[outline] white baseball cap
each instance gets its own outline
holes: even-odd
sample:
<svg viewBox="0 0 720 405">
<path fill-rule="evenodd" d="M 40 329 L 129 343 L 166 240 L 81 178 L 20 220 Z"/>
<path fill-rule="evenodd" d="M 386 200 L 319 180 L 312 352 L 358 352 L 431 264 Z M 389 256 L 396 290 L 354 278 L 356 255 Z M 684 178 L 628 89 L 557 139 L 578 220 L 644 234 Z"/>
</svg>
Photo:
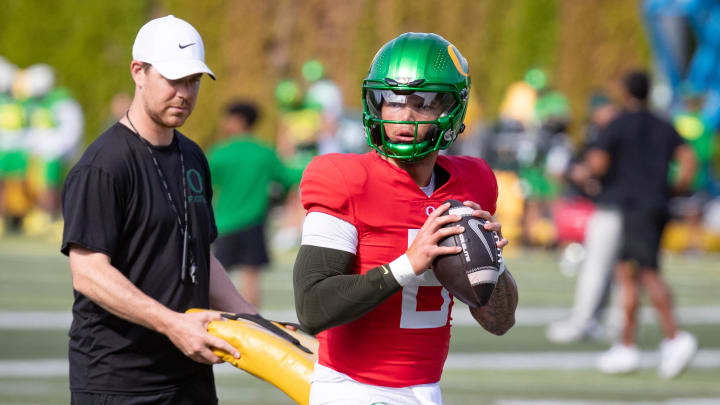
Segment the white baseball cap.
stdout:
<svg viewBox="0 0 720 405">
<path fill-rule="evenodd" d="M 148 21 L 139 31 L 132 49 L 133 60 L 149 63 L 164 77 L 170 80 L 174 80 L 198 73 L 206 73 L 214 80 L 215 75 L 204 62 L 204 45 L 201 37 L 197 30 L 187 22 L 171 15 Z"/>
</svg>

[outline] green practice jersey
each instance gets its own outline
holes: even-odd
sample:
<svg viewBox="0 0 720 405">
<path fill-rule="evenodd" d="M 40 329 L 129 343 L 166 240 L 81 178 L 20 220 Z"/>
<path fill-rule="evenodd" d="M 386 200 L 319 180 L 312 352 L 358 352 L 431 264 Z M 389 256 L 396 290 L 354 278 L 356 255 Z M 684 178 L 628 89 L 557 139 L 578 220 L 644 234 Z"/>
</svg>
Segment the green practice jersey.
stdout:
<svg viewBox="0 0 720 405">
<path fill-rule="evenodd" d="M 274 150 L 254 139 L 249 135 L 236 137 L 223 141 L 211 148 L 208 154 L 214 193 L 213 204 L 218 231 L 221 235 L 263 223 L 267 213 L 269 201 L 269 188 L 271 183 L 275 182 L 287 189 L 298 183 L 302 175 L 302 171 L 287 168 L 280 160 Z"/>
</svg>

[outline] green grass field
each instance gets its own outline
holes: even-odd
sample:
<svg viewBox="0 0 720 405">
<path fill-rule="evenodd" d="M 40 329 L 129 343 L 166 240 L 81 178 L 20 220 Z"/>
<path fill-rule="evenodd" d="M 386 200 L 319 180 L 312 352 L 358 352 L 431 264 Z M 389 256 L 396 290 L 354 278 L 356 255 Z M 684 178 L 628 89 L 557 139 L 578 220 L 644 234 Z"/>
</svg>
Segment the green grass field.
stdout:
<svg viewBox="0 0 720 405">
<path fill-rule="evenodd" d="M 575 404 L 720 404 L 720 369 L 717 365 L 694 367 L 681 377 L 671 381 L 660 380 L 649 366 L 634 374 L 623 376 L 605 376 L 589 366 L 563 369 L 550 364 L 545 367 L 501 367 L 494 369 L 487 355 L 496 354 L 519 359 L 547 354 L 562 359 L 578 354 L 595 355 L 609 346 L 603 342 L 585 342 L 560 346 L 549 343 L 544 336 L 544 325 L 533 322 L 521 322 L 503 337 L 492 336 L 478 327 L 464 324 L 453 328 L 451 358 L 479 356 L 477 367 L 446 367 L 441 383 L 445 404 L 502 404 L 506 405 Z M 66 357 L 67 329 L 60 326 L 35 326 L 23 328 L 4 325 L 0 330 L 0 404 L 67 404 L 69 400 L 67 378 L 62 371 L 53 371 L 52 364 L 62 364 Z M 70 273 L 67 259 L 59 254 L 57 245 L 38 240 L 6 237 L 0 240 L 0 314 L 11 314 L 24 311 L 36 311 L 53 314 L 69 312 L 72 301 Z M 555 253 L 542 251 L 517 251 L 506 259 L 519 285 L 521 310 L 566 307 L 571 303 L 575 279 L 563 276 L 557 268 Z M 716 255 L 665 256 L 665 273 L 673 286 L 677 305 L 682 308 L 704 307 L 720 311 L 720 257 Z M 270 385 L 238 370 L 223 368 L 217 375 L 218 393 L 221 404 L 287 404 L 291 401 L 281 392 Z M 292 310 L 291 270 L 293 254 L 284 254 L 276 257 L 275 263 L 263 280 L 264 303 L 262 309 L 266 311 Z M 693 322 L 685 328 L 697 335 L 705 354 L 720 351 L 720 324 L 709 322 Z M 639 330 L 639 344 L 644 351 L 655 351 L 661 338 L 655 323 L 647 323 Z M 460 305 L 456 305 L 455 314 L 467 310 Z"/>
</svg>

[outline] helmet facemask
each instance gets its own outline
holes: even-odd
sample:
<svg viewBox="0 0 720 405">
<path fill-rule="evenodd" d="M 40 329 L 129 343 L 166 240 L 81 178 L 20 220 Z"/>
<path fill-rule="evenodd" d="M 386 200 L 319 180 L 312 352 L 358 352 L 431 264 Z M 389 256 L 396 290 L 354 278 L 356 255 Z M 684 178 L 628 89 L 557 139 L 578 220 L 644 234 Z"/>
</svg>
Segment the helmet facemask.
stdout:
<svg viewBox="0 0 720 405">
<path fill-rule="evenodd" d="M 411 161 L 419 160 L 435 151 L 448 148 L 463 128 L 453 128 L 453 123 L 462 122 L 462 118 L 456 115 L 464 113 L 461 100 L 452 92 L 425 91 L 414 89 L 365 88 L 364 92 L 365 116 L 365 126 L 368 133 L 368 145 L 386 157 Z"/>
</svg>

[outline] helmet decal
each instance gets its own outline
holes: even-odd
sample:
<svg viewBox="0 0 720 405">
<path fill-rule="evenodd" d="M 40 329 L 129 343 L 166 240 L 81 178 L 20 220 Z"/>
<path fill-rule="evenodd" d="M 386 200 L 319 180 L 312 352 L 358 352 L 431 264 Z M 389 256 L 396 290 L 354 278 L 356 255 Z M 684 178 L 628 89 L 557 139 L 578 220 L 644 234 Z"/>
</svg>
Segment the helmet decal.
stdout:
<svg viewBox="0 0 720 405">
<path fill-rule="evenodd" d="M 452 45 L 448 45 L 447 50 L 448 53 L 455 67 L 459 73 L 463 76 L 467 77 L 470 75 L 463 68 L 458 58 L 458 55 L 459 51 Z"/>
</svg>

